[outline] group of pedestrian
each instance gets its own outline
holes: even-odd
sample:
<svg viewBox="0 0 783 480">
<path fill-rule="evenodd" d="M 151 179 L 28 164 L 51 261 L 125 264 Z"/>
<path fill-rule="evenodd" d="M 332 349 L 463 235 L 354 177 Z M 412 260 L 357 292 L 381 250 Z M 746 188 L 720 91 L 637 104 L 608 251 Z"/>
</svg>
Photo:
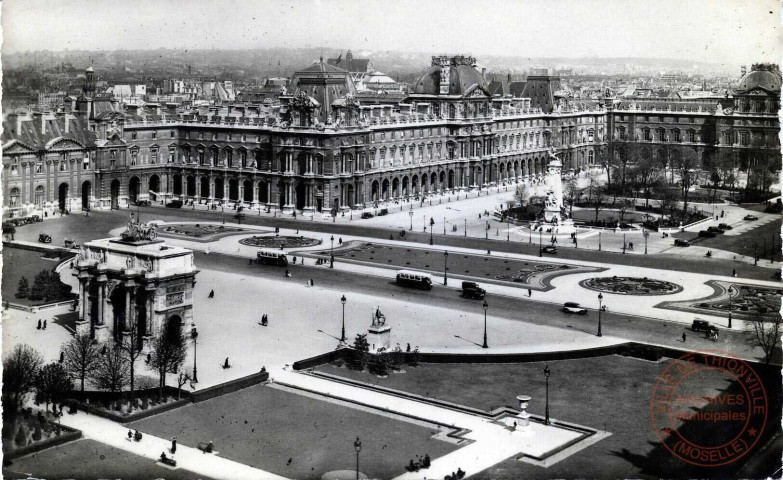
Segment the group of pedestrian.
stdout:
<svg viewBox="0 0 783 480">
<path fill-rule="evenodd" d="M 431 464 L 431 460 L 429 454 L 425 454 L 423 458 L 420 458 L 417 454 L 415 462 L 412 458 L 406 468 L 407 471 L 411 472 L 418 471 L 421 469 L 425 469 L 429 468 Z"/>
<path fill-rule="evenodd" d="M 268 316 L 267 314 L 263 314 L 261 320 L 261 322 L 259 322 L 259 325 L 264 326 L 268 326 Z"/>
<path fill-rule="evenodd" d="M 447 475 L 443 478 L 446 480 L 460 480 L 465 477 L 465 472 L 460 469 L 462 468 L 458 468 L 458 470 L 450 475 Z"/>
<path fill-rule="evenodd" d="M 127 433 L 128 439 L 129 441 L 133 440 L 138 441 L 136 442 L 141 441 L 142 437 L 142 435 L 137 429 L 134 434 L 131 430 L 128 430 L 128 435 Z"/>
<path fill-rule="evenodd" d="M 38 320 L 37 329 L 40 330 L 46 330 L 47 326 L 47 320 L 43 320 L 43 321 L 43 323 L 41 319 Z"/>
</svg>

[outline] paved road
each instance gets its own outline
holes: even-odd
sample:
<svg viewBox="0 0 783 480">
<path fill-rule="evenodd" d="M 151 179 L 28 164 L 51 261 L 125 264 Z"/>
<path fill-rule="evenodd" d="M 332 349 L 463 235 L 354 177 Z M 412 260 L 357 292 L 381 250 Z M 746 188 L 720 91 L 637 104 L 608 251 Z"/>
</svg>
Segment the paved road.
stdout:
<svg viewBox="0 0 783 480">
<path fill-rule="evenodd" d="M 620 253 L 590 251 L 565 248 L 559 250 L 559 258 L 678 271 L 718 275 L 730 275 L 735 268 L 739 277 L 758 280 L 773 280 L 775 272 L 771 269 L 757 267 L 727 260 L 666 254 L 648 255 L 624 255 Z M 361 225 L 361 219 L 349 224 L 314 221 L 302 219 L 248 215 L 242 222 L 253 225 L 299 229 L 327 233 L 362 236 L 370 238 L 388 239 L 397 235 L 399 231 Z M 67 219 L 65 233 L 79 241 L 101 237 L 97 234 L 126 223 L 131 210 L 111 211 L 93 212 L 89 219 L 81 215 L 73 215 Z M 433 237 L 436 244 L 458 247 L 533 255 L 538 255 L 538 245 L 519 242 L 457 236 L 437 234 Z M 143 221 L 154 218 L 172 222 L 201 220 L 235 222 L 229 212 L 180 209 L 174 210 L 161 207 L 146 207 L 140 209 Z M 63 244 L 59 232 L 63 228 L 57 224 L 58 220 L 24 226 L 17 229 L 16 239 L 36 241 L 38 232 L 45 231 L 53 236 L 53 244 Z M 429 244 L 430 235 L 415 231 L 406 233 L 406 241 Z"/>
<path fill-rule="evenodd" d="M 434 305 L 461 311 L 475 311 L 477 323 L 483 320 L 481 301 L 464 299 L 454 290 L 436 286 L 430 291 L 421 291 L 399 287 L 387 278 L 368 276 L 359 276 L 323 266 L 288 265 L 293 277 L 285 279 L 284 275 L 285 269 L 279 267 L 250 265 L 246 258 L 213 254 L 207 255 L 197 252 L 195 262 L 201 268 L 241 273 L 291 282 L 300 287 L 302 280 L 312 278 L 316 285 L 340 292 L 355 292 L 370 295 L 388 297 L 414 304 Z M 604 334 L 641 342 L 659 344 L 677 348 L 700 349 L 720 349 L 748 359 L 758 359 L 762 356 L 761 352 L 747 346 L 748 333 L 738 331 L 721 331 L 721 340 L 717 343 L 708 340 L 701 335 L 684 328 L 681 324 L 667 323 L 657 320 L 605 312 L 602 316 L 602 330 Z M 579 330 L 588 335 L 596 335 L 598 318 L 596 311 L 590 311 L 588 316 L 569 315 L 560 311 L 559 306 L 527 299 L 488 294 L 486 298 L 492 315 L 534 324 Z M 490 347 L 494 336 L 502 333 L 489 331 Z M 687 337 L 686 343 L 681 342 L 683 331 Z"/>
</svg>

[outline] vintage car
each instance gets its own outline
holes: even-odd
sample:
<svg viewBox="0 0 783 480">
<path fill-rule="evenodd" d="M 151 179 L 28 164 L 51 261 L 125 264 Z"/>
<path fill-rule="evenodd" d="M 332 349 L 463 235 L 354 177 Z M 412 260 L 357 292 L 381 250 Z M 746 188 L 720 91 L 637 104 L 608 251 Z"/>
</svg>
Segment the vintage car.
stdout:
<svg viewBox="0 0 783 480">
<path fill-rule="evenodd" d="M 38 238 L 38 242 L 41 243 L 51 243 L 52 241 L 52 239 L 50 235 L 44 233 L 40 233 Z"/>
<path fill-rule="evenodd" d="M 562 310 L 567 313 L 571 313 L 583 315 L 587 315 L 587 308 L 581 307 L 579 303 L 571 302 L 566 302 L 563 307 Z"/>
</svg>

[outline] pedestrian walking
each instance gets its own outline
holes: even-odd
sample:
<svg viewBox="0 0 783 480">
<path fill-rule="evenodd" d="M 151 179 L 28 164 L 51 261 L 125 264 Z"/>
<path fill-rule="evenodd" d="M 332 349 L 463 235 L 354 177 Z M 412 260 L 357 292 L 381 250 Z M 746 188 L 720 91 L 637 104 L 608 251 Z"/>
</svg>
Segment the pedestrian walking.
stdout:
<svg viewBox="0 0 783 480">
<path fill-rule="evenodd" d="M 732 274 L 733 277 L 736 277 L 737 276 L 736 271 L 736 269 L 733 269 Z"/>
<path fill-rule="evenodd" d="M 682 340 L 684 344 L 686 341 L 686 334 L 684 331 L 682 334 Z"/>
<path fill-rule="evenodd" d="M 343 241 L 341 237 L 339 237 L 338 242 L 339 240 L 339 245 L 342 245 Z"/>
<path fill-rule="evenodd" d="M 133 436 L 133 434 L 131 430 L 128 430 L 127 436 L 129 441 L 131 441 Z"/>
<path fill-rule="evenodd" d="M 410 352 L 411 350 L 411 348 L 410 343 L 407 343 L 406 352 Z"/>
<path fill-rule="evenodd" d="M 214 290 L 211 290 L 208 296 L 208 298 L 212 299 L 213 297 L 214 299 Z"/>
<path fill-rule="evenodd" d="M 314 281 L 315 280 L 311 279 L 309 281 L 311 287 L 315 286 L 314 285 Z"/>
<path fill-rule="evenodd" d="M 529 288 L 528 291 L 528 296 L 531 297 L 532 297 L 532 289 Z"/>
<path fill-rule="evenodd" d="M 173 437 L 172 440 L 171 449 L 171 453 L 172 455 L 176 453 L 177 442 L 176 437 Z"/>
<path fill-rule="evenodd" d="M 295 264 L 296 264 L 297 258 L 296 256 L 293 256 L 292 263 Z"/>
<path fill-rule="evenodd" d="M 47 320 L 44 320 L 43 325 L 43 330 L 46 330 L 47 326 Z"/>
<path fill-rule="evenodd" d="M 39 319 L 37 325 L 37 329 L 40 330 L 42 329 L 42 321 L 43 320 Z"/>
</svg>

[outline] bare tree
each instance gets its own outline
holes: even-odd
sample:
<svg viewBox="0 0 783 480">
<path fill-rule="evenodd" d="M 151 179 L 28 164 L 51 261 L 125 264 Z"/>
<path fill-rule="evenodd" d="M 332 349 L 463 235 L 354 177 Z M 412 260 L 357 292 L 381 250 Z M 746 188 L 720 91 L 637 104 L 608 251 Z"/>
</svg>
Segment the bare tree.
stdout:
<svg viewBox="0 0 783 480">
<path fill-rule="evenodd" d="M 769 364 L 781 339 L 781 326 L 783 321 L 783 317 L 776 315 L 768 317 L 755 317 L 748 322 L 753 334 L 750 341 L 753 346 L 761 348 L 764 353 L 765 364 Z"/>
<path fill-rule="evenodd" d="M 620 200 L 618 208 L 619 212 L 619 220 L 621 225 L 624 221 L 624 217 L 628 210 L 632 208 L 634 204 L 633 201 L 625 198 Z"/>
<path fill-rule="evenodd" d="M 25 344 L 17 344 L 3 361 L 2 395 L 8 412 L 13 415 L 23 402 L 26 395 L 34 388 L 36 376 L 43 363 L 43 359 L 39 353 L 33 348 Z"/>
<path fill-rule="evenodd" d="M 531 194 L 530 190 L 525 184 L 521 184 L 516 187 L 514 194 L 514 199 L 519 206 L 524 206 L 530 198 Z"/>
<path fill-rule="evenodd" d="M 176 373 L 178 366 L 184 363 L 187 355 L 187 345 L 185 337 L 178 331 L 174 332 L 168 329 L 162 329 L 153 336 L 150 366 L 156 369 L 159 375 L 159 394 L 162 398 L 167 373 Z"/>
<path fill-rule="evenodd" d="M 569 210 L 569 216 L 572 217 L 573 215 L 573 205 L 579 193 L 578 180 L 576 176 L 572 176 L 566 180 L 566 181 L 563 185 L 563 192 L 565 200 L 568 202 Z"/>
<path fill-rule="evenodd" d="M 594 187 L 592 190 L 592 202 L 591 206 L 595 212 L 595 221 L 597 224 L 598 220 L 600 211 L 605 207 L 606 191 L 603 187 Z"/>
<path fill-rule="evenodd" d="M 699 178 L 698 171 L 696 170 L 698 166 L 698 160 L 695 152 L 691 149 L 685 149 L 682 155 L 678 167 L 682 191 L 683 205 L 683 214 L 687 213 L 688 200 L 688 196 L 690 188 L 698 184 Z"/>
<path fill-rule="evenodd" d="M 181 364 L 177 370 L 177 384 L 178 394 L 177 398 L 180 399 L 181 395 L 181 390 L 182 386 L 192 379 L 192 369 L 189 367 L 183 367 Z"/>
<path fill-rule="evenodd" d="M 129 385 L 131 397 L 133 397 L 133 395 L 135 384 L 135 366 L 136 360 L 143 354 L 139 348 L 139 337 L 138 330 L 134 321 L 123 333 L 120 341 L 118 347 L 125 355 L 128 361 L 129 369 Z"/>
<path fill-rule="evenodd" d="M 47 412 L 50 403 L 56 402 L 73 389 L 73 384 L 68 373 L 62 365 L 58 363 L 51 363 L 40 368 L 36 376 L 35 383 L 35 387 L 38 398 L 44 401 L 46 406 Z"/>
<path fill-rule="evenodd" d="M 67 342 L 60 348 L 63 355 L 65 369 L 71 376 L 80 380 L 80 390 L 84 391 L 85 378 L 86 380 L 97 367 L 100 358 L 100 353 L 98 347 L 94 343 L 89 333 L 77 333 Z"/>
<path fill-rule="evenodd" d="M 127 358 L 122 350 L 117 347 L 107 347 L 104 354 L 101 355 L 97 365 L 90 378 L 96 386 L 96 387 L 114 392 L 120 391 L 128 384 L 129 378 L 129 368 Z"/>
</svg>

